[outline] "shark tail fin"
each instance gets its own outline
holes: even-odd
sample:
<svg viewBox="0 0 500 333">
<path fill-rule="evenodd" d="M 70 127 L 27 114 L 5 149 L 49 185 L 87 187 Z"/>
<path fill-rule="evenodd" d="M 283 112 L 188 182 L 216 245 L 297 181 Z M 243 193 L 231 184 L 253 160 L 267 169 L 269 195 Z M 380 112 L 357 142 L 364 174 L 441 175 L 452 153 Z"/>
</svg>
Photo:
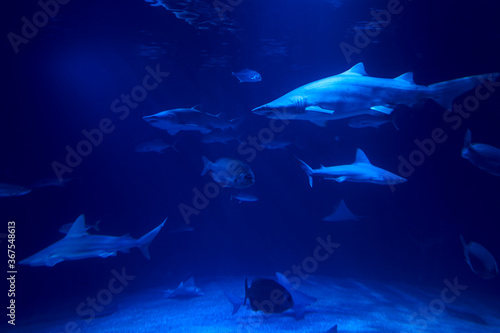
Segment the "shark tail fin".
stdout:
<svg viewBox="0 0 500 333">
<path fill-rule="evenodd" d="M 137 246 L 138 246 L 144 255 L 147 259 L 150 259 L 149 250 L 148 248 L 152 240 L 156 237 L 158 233 L 164 225 L 168 217 L 161 223 L 161 224 L 137 240 L 138 244 Z"/>
<path fill-rule="evenodd" d="M 297 159 L 301 164 L 302 169 L 305 171 L 308 176 L 309 182 L 310 187 L 313 187 L 313 177 L 312 179 L 313 170 L 310 166 L 303 161 L 296 157 Z"/>
<path fill-rule="evenodd" d="M 486 80 L 493 80 L 497 79 L 500 75 L 500 73 L 492 73 L 490 74 L 478 75 L 474 76 L 466 77 L 448 81 L 438 83 L 428 86 L 429 97 L 448 110 L 453 110 L 453 105 L 452 103 L 455 98 L 472 89 L 480 84 Z"/>
<path fill-rule="evenodd" d="M 202 176 L 206 174 L 206 173 L 210 171 L 211 163 L 210 161 L 207 157 L 203 156 L 202 157 L 203 165 L 203 169 L 201 175 Z"/>
</svg>

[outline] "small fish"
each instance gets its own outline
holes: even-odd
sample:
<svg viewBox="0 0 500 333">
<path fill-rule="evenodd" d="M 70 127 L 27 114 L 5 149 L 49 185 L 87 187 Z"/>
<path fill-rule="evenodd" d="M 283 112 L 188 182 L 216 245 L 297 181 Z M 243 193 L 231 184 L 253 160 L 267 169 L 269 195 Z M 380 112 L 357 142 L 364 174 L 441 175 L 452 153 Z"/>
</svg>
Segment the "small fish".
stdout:
<svg viewBox="0 0 500 333">
<path fill-rule="evenodd" d="M 172 290 L 166 290 L 165 293 L 165 297 L 170 298 L 188 298 L 192 297 L 203 296 L 204 294 L 200 289 L 195 286 L 193 276 L 186 281 L 185 282 L 181 282 L 177 288 Z"/>
<path fill-rule="evenodd" d="M 244 69 L 238 72 L 233 72 L 232 75 L 236 77 L 239 81 L 240 83 L 245 82 L 258 82 L 262 80 L 262 79 L 261 75 L 257 72 L 253 70 L 248 69 Z"/>
<path fill-rule="evenodd" d="M 400 130 L 395 122 L 394 116 L 390 115 L 391 116 L 384 115 L 380 116 L 370 115 L 362 115 L 354 117 L 349 119 L 348 125 L 352 128 L 365 128 L 369 127 L 378 128 L 383 125 L 391 122 L 395 129 Z"/>
<path fill-rule="evenodd" d="M 267 314 L 272 313 L 281 313 L 293 307 L 294 305 L 294 301 L 289 291 L 283 286 L 274 280 L 262 278 L 258 278 L 253 280 L 250 288 L 249 289 L 247 279 L 245 279 L 245 294 L 244 305 L 247 299 L 249 300 L 252 311 L 261 311 Z"/>
<path fill-rule="evenodd" d="M 232 135 L 225 133 L 211 133 L 203 136 L 201 141 L 206 144 L 213 143 L 219 143 L 226 144 L 231 141 L 236 140 L 236 137 Z"/>
<path fill-rule="evenodd" d="M 212 162 L 204 156 L 202 156 L 204 166 L 201 175 L 210 174 L 214 181 L 223 187 L 246 188 L 253 185 L 255 182 L 255 177 L 249 165 L 241 161 L 228 158 L 221 158 L 214 162 Z"/>
<path fill-rule="evenodd" d="M 491 174 L 496 176 L 500 176 L 500 149 L 486 144 L 477 143 L 471 144 L 471 134 L 470 130 L 467 130 L 464 141 L 464 146 L 461 152 L 461 156 L 477 167 Z"/>
<path fill-rule="evenodd" d="M 480 244 L 474 242 L 466 243 L 462 235 L 460 237 L 464 250 L 465 259 L 467 263 L 473 272 L 479 276 L 485 279 L 491 279 L 498 275 L 499 271 L 497 263 L 495 259 L 491 253 L 485 248 Z"/>
<path fill-rule="evenodd" d="M 251 194 L 247 193 L 239 193 L 241 194 L 231 195 L 231 200 L 234 198 L 238 200 L 240 202 L 238 203 L 245 202 L 255 202 L 259 200 L 257 197 Z"/>
<path fill-rule="evenodd" d="M 177 139 L 173 144 L 169 144 L 160 139 L 155 140 L 139 144 L 135 146 L 135 151 L 138 152 L 151 152 L 164 153 L 165 150 L 169 148 L 173 148 L 177 153 L 178 151 L 176 147 Z"/>
<path fill-rule="evenodd" d="M 37 188 L 52 187 L 63 187 L 69 182 L 73 180 L 73 178 L 64 178 L 60 181 L 59 178 L 45 178 L 47 179 L 42 179 L 34 183 L 30 186 L 33 189 Z"/>
<path fill-rule="evenodd" d="M 259 145 L 266 149 L 270 150 L 274 150 L 281 149 L 285 150 L 289 147 L 293 145 L 294 145 L 299 148 L 302 148 L 299 146 L 294 142 L 277 140 L 273 140 L 273 141 L 266 143 L 259 143 Z"/>
<path fill-rule="evenodd" d="M 18 185 L 12 184 L 0 183 L 0 197 L 7 197 L 20 196 L 25 195 L 31 192 L 31 189 Z"/>
<path fill-rule="evenodd" d="M 65 234 L 67 234 L 73 225 L 73 223 L 63 224 L 59 229 L 59 232 Z M 98 227 L 101 220 L 99 220 L 93 225 L 89 225 L 85 224 L 84 226 L 84 230 L 87 231 L 91 229 L 93 229 L 98 232 L 99 231 L 100 231 L 99 227 Z"/>
<path fill-rule="evenodd" d="M 352 220 L 354 221 L 358 221 L 359 217 L 353 214 L 347 207 L 343 199 L 341 201 L 334 213 L 330 215 L 323 218 L 323 221 L 333 222 L 346 221 Z"/>
<path fill-rule="evenodd" d="M 184 225 L 183 225 L 170 231 L 170 233 L 176 233 L 191 232 L 195 230 L 192 226 L 186 224 Z"/>
</svg>

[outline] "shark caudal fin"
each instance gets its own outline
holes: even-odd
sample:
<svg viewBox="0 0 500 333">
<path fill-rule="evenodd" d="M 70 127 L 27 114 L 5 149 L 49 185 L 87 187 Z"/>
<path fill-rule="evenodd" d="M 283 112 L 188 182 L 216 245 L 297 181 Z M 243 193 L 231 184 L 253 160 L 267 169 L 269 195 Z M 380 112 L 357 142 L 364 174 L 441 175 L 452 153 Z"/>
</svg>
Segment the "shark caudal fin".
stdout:
<svg viewBox="0 0 500 333">
<path fill-rule="evenodd" d="M 168 218 L 168 216 L 161 224 L 137 240 L 137 245 L 147 259 L 150 259 L 149 251 L 148 247 L 152 240 L 156 237 L 158 233 L 164 225 Z"/>
<path fill-rule="evenodd" d="M 483 83 L 484 81 L 488 80 L 495 81 L 500 75 L 500 73 L 491 73 L 489 74 L 479 75 L 461 78 L 453 80 L 438 83 L 428 86 L 429 97 L 448 110 L 453 110 L 453 100 L 457 97 Z"/>
<path fill-rule="evenodd" d="M 313 187 L 313 177 L 312 179 L 313 170 L 310 166 L 300 159 L 296 157 L 296 158 L 301 164 L 302 169 L 305 171 L 308 176 L 309 182 L 310 187 Z"/>
</svg>

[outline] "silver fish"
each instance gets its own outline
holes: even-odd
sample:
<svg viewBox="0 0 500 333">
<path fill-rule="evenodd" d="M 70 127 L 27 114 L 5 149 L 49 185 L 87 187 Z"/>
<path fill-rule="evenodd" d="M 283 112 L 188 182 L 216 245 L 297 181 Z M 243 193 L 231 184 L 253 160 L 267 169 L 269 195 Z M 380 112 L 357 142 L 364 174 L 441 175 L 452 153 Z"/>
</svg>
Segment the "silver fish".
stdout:
<svg viewBox="0 0 500 333">
<path fill-rule="evenodd" d="M 473 272 L 479 276 L 485 279 L 489 279 L 493 278 L 499 274 L 498 266 L 496 261 L 492 254 L 485 248 L 480 244 L 474 242 L 466 243 L 462 235 L 460 237 L 464 250 L 465 259 L 467 263 Z"/>
<path fill-rule="evenodd" d="M 466 159 L 474 165 L 483 170 L 491 174 L 496 176 L 500 176 L 500 149 L 486 144 L 477 143 L 473 144 L 471 142 L 471 131 L 467 129 L 464 141 L 464 146 L 461 153 L 461 156 Z"/>
<path fill-rule="evenodd" d="M 224 133 L 211 133 L 203 136 L 201 141 L 206 144 L 213 143 L 219 143 L 226 144 L 231 141 L 236 140 L 236 137 L 230 134 Z"/>
<path fill-rule="evenodd" d="M 73 178 L 64 178 L 60 180 L 57 178 L 45 178 L 47 179 L 42 179 L 36 182 L 29 186 L 33 189 L 37 188 L 52 187 L 63 187 L 69 182 L 73 180 Z"/>
<path fill-rule="evenodd" d="M 178 152 L 177 148 L 176 147 L 177 139 L 173 144 L 169 144 L 160 139 L 158 139 L 151 141 L 142 143 L 135 146 L 135 151 L 138 152 L 151 152 L 164 153 L 165 150 L 169 148 L 173 148 L 174 150 Z"/>
<path fill-rule="evenodd" d="M 236 77 L 239 81 L 240 83 L 245 82 L 258 82 L 262 80 L 262 79 L 261 75 L 257 72 L 253 70 L 249 69 L 244 69 L 242 70 L 237 72 L 233 72 L 232 75 Z"/>
<path fill-rule="evenodd" d="M 243 162 L 238 160 L 227 158 L 221 158 L 214 162 L 212 162 L 202 155 L 202 158 L 204 165 L 201 175 L 210 174 L 215 182 L 224 187 L 247 188 L 255 183 L 255 178 L 250 166 Z"/>
<path fill-rule="evenodd" d="M 1 183 L 0 184 L 0 197 L 5 197 L 20 196 L 25 195 L 31 192 L 31 189 L 18 185 L 13 184 Z"/>
<path fill-rule="evenodd" d="M 234 198 L 238 200 L 240 202 L 238 203 L 245 202 L 255 202 L 259 200 L 257 197 L 251 194 L 247 193 L 238 193 L 240 194 L 232 195 L 231 196 L 231 200 Z"/>
</svg>

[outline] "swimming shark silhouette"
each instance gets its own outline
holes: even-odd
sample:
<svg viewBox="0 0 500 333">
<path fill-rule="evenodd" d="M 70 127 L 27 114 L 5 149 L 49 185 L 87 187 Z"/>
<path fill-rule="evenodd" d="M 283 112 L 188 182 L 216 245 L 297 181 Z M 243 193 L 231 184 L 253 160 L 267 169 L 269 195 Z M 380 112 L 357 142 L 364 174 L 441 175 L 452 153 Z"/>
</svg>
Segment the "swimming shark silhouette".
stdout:
<svg viewBox="0 0 500 333">
<path fill-rule="evenodd" d="M 303 161 L 297 158 L 301 162 L 303 170 L 307 173 L 309 179 L 309 183 L 312 188 L 313 184 L 313 180 L 312 176 L 319 176 L 329 180 L 334 180 L 338 182 L 348 181 L 353 182 L 368 182 L 383 185 L 391 185 L 405 182 L 407 180 L 399 176 L 388 171 L 372 165 L 365 154 L 361 149 L 357 149 L 356 158 L 354 163 L 347 165 L 332 166 L 328 167 L 322 166 L 318 169 L 313 169 Z"/>
<path fill-rule="evenodd" d="M 85 228 L 85 221 L 83 213 L 75 221 L 64 238 L 52 244 L 46 248 L 31 256 L 19 262 L 19 264 L 34 266 L 47 266 L 51 267 L 65 260 L 78 260 L 87 258 L 98 257 L 104 258 L 115 255 L 119 251 L 127 253 L 131 247 L 138 247 L 147 259 L 150 259 L 148 247 L 151 242 L 156 236 L 165 223 L 166 219 L 161 224 L 137 240 L 127 235 L 120 237 L 88 234 Z"/>
<path fill-rule="evenodd" d="M 269 118 L 307 120 L 321 126 L 326 126 L 326 121 L 351 117 L 366 114 L 378 115 L 383 114 L 391 114 L 397 105 L 402 104 L 410 106 L 420 100 L 427 99 L 432 99 L 445 108 L 451 110 L 453 100 L 460 95 L 472 89 L 485 80 L 494 81 L 500 74 L 496 73 L 466 77 L 434 84 L 428 86 L 416 85 L 413 80 L 413 73 L 409 72 L 392 79 L 371 77 L 367 75 L 363 63 L 358 63 L 346 72 L 307 84 L 296 89 L 271 102 L 256 108 L 251 111 Z"/>
</svg>

